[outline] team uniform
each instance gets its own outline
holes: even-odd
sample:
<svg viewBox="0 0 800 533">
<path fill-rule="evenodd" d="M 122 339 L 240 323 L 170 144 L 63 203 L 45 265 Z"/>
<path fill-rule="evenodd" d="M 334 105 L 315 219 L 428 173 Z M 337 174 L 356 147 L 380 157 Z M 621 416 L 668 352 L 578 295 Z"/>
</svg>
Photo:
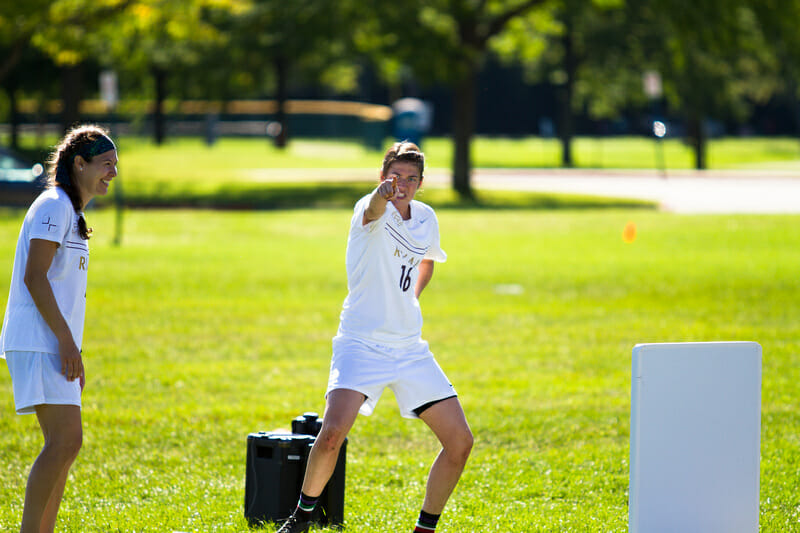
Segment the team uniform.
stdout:
<svg viewBox="0 0 800 533">
<path fill-rule="evenodd" d="M 346 265 L 349 291 L 343 305 L 338 332 L 332 343 L 333 354 L 327 392 L 337 389 L 352 389 L 368 397 L 359 410 L 364 415 L 370 415 L 386 386 L 394 391 L 403 417 L 417 418 L 421 408 L 440 400 L 455 396 L 455 390 L 435 360 L 426 342 L 421 338 L 422 318 L 419 302 L 414 292 L 418 275 L 418 266 L 424 258 L 443 263 L 448 258 L 440 246 L 438 221 L 432 208 L 414 199 L 410 205 L 411 218 L 405 221 L 392 203 L 388 201 L 384 214 L 378 219 L 363 226 L 363 217 L 370 200 L 371 193 L 356 203 L 351 223 L 346 255 Z"/>
<path fill-rule="evenodd" d="M 58 186 L 45 191 L 36 199 L 27 212 L 18 238 L 9 297 L 0 338 L 0 357 L 6 359 L 12 379 L 16 408 L 19 414 L 34 413 L 34 405 L 45 404 L 80 405 L 80 384 L 78 379 L 70 381 L 62 374 L 58 340 L 39 312 L 24 282 L 24 277 L 32 239 L 41 239 L 57 243 L 58 247 L 47 275 L 60 311 L 67 323 L 77 347 L 81 348 L 84 324 L 89 253 L 88 241 L 81 238 L 78 231 L 78 217 L 67 194 Z"/>
</svg>

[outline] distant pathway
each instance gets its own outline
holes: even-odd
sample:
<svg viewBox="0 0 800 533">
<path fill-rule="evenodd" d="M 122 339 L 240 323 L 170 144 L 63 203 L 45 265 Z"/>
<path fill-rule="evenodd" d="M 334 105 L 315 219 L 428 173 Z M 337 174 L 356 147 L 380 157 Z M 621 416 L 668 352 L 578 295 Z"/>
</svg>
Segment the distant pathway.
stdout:
<svg viewBox="0 0 800 533">
<path fill-rule="evenodd" d="M 554 192 L 641 199 L 657 202 L 662 210 L 679 213 L 800 213 L 800 171 L 672 171 L 665 177 L 654 171 L 601 170 L 503 169 L 476 169 L 473 175 L 473 186 L 478 189 Z M 449 185 L 449 173 L 433 170 L 426 176 L 431 184 Z"/>
<path fill-rule="evenodd" d="M 654 170 L 554 169 L 474 169 L 472 179 L 473 187 L 480 189 L 566 193 L 649 200 L 657 203 L 662 210 L 678 213 L 779 213 L 800 214 L 800 164 L 796 169 L 774 170 L 698 171 L 670 171 L 665 178 Z M 360 181 L 377 180 L 377 170 L 365 169 L 251 169 L 246 175 L 254 181 L 328 181 L 355 180 Z M 425 184 L 434 187 L 449 187 L 451 183 L 450 169 L 432 168 L 426 170 Z"/>
</svg>

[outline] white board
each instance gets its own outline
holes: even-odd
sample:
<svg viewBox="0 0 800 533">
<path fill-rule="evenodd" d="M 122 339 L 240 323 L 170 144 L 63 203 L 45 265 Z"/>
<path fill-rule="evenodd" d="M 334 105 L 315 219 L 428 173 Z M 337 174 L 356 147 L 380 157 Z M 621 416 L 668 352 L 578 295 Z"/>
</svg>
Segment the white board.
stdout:
<svg viewBox="0 0 800 533">
<path fill-rule="evenodd" d="M 760 421 L 761 401 L 761 346 L 753 342 L 639 344 L 633 348 L 631 399 L 629 513 L 629 529 L 631 533 L 675 532 L 686 533 L 716 533 L 758 532 L 759 518 Z"/>
</svg>

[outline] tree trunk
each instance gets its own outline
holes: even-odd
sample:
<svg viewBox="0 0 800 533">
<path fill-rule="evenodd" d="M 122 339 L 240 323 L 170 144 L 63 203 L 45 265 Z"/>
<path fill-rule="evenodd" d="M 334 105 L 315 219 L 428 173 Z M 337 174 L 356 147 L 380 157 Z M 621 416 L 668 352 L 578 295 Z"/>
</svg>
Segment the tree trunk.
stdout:
<svg viewBox="0 0 800 533">
<path fill-rule="evenodd" d="M 62 75 L 61 79 L 62 83 L 62 102 L 63 106 L 62 110 L 61 121 L 62 130 L 65 134 L 72 127 L 80 122 L 81 118 L 80 113 L 80 103 L 83 95 L 82 68 L 82 64 L 79 64 L 66 66 L 62 67 Z"/>
<path fill-rule="evenodd" d="M 473 199 L 473 192 L 471 186 L 471 162 L 470 151 L 471 139 L 474 134 L 475 128 L 476 98 L 476 75 L 474 67 L 470 67 L 468 74 L 454 86 L 454 124 L 453 128 L 454 144 L 453 179 L 453 187 L 462 199 Z"/>
<path fill-rule="evenodd" d="M 795 98 L 794 108 L 795 110 L 796 132 L 798 138 L 800 139 L 800 99 Z"/>
<path fill-rule="evenodd" d="M 687 122 L 687 130 L 688 142 L 694 151 L 695 157 L 695 168 L 698 170 L 704 170 L 706 167 L 706 138 L 702 122 L 702 116 L 697 113 L 691 113 Z"/>
<path fill-rule="evenodd" d="M 800 139 L 800 98 L 798 98 L 798 85 L 797 78 L 792 75 L 788 75 L 789 83 L 789 93 L 794 113 L 795 123 L 795 130 L 797 138 Z"/>
<path fill-rule="evenodd" d="M 10 139 L 9 144 L 11 148 L 15 150 L 19 148 L 19 132 L 20 118 L 18 108 L 18 102 L 16 97 L 17 90 L 16 83 L 13 82 L 6 85 L 6 89 L 9 102 L 9 123 Z"/>
<path fill-rule="evenodd" d="M 568 13 L 564 20 L 565 29 L 562 41 L 564 52 L 564 68 L 566 79 L 558 92 L 559 109 L 558 132 L 562 147 L 562 167 L 571 169 L 574 165 L 571 148 L 571 143 L 574 133 L 572 106 L 577 67 L 577 60 L 574 49 L 572 18 Z"/>
<path fill-rule="evenodd" d="M 283 149 L 288 145 L 288 122 L 286 110 L 286 105 L 288 98 L 288 73 L 289 61 L 285 56 L 279 55 L 274 60 L 275 73 L 276 73 L 277 90 L 276 99 L 277 103 L 276 120 L 280 126 L 280 129 L 274 137 L 274 143 L 275 147 Z"/>
<path fill-rule="evenodd" d="M 25 49 L 29 46 L 30 36 L 29 34 L 21 37 L 14 42 L 11 48 L 0 61 L 0 84 L 14 71 L 20 60 Z"/>
<path fill-rule="evenodd" d="M 160 67 L 153 67 L 152 72 L 154 77 L 155 89 L 155 105 L 153 114 L 154 134 L 154 140 L 157 146 L 163 144 L 166 138 L 166 123 L 164 111 L 164 104 L 166 97 L 166 86 L 167 74 L 166 70 Z"/>
</svg>

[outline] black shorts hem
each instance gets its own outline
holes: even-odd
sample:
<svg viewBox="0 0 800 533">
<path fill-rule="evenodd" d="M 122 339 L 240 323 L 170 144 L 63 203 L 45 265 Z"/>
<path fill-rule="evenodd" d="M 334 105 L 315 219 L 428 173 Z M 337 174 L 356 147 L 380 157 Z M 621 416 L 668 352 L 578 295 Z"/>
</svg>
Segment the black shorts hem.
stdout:
<svg viewBox="0 0 800 533">
<path fill-rule="evenodd" d="M 457 395 L 452 395 L 443 398 L 428 402 L 412 410 L 415 415 L 419 417 L 424 411 L 436 404 L 448 399 L 457 397 Z"/>
</svg>

